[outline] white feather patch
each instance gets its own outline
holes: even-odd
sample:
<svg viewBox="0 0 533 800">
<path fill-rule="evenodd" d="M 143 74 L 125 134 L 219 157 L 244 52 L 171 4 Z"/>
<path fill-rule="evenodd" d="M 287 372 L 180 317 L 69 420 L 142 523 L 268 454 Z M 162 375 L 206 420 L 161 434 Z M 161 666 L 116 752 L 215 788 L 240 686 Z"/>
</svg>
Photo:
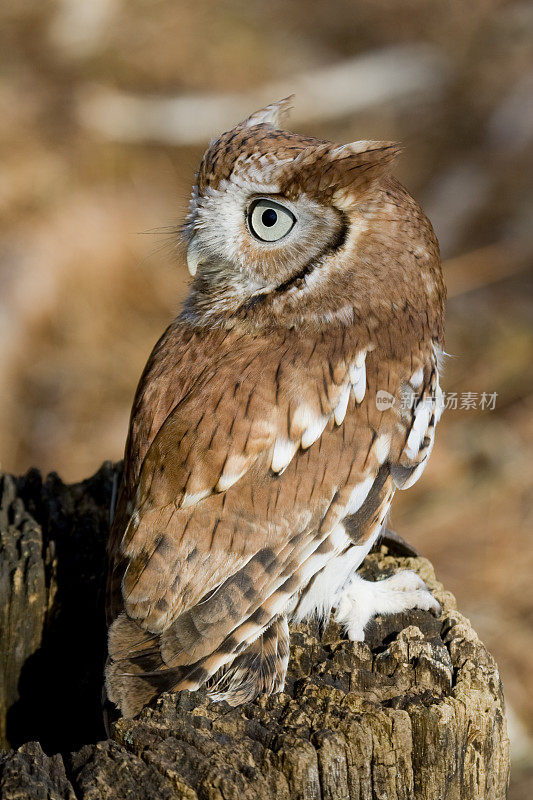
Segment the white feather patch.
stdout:
<svg viewBox="0 0 533 800">
<path fill-rule="evenodd" d="M 329 420 L 329 416 L 324 415 L 316 418 L 303 433 L 301 441 L 301 445 L 303 449 L 310 447 L 322 434 Z"/>
<path fill-rule="evenodd" d="M 341 425 L 344 419 L 346 412 L 350 395 L 351 388 L 349 383 L 342 390 L 340 398 L 334 410 L 334 417 L 336 425 Z"/>
<path fill-rule="evenodd" d="M 420 368 L 415 371 L 409 380 L 409 382 L 413 388 L 418 389 L 422 384 L 424 374 L 423 369 L 424 368 Z"/>
<path fill-rule="evenodd" d="M 360 404 L 364 398 L 366 390 L 366 366 L 364 362 L 362 366 L 357 368 L 357 378 L 356 383 L 352 381 L 352 385 L 355 398 L 357 403 Z"/>
<path fill-rule="evenodd" d="M 181 503 L 181 508 L 186 508 L 195 505 L 210 494 L 211 494 L 211 489 L 206 489 L 201 491 L 193 493 L 188 493 L 186 492 L 183 496 Z"/>
<path fill-rule="evenodd" d="M 365 363 L 367 350 L 362 350 L 360 351 L 359 351 L 355 358 L 355 359 L 354 363 L 356 368 L 362 368 Z"/>
<path fill-rule="evenodd" d="M 426 435 L 432 411 L 432 403 L 426 402 L 422 402 L 417 408 L 415 412 L 413 424 L 407 440 L 407 444 L 405 449 L 405 453 L 408 458 L 415 458 L 419 451 L 423 440 Z"/>
<path fill-rule="evenodd" d="M 362 367 L 357 367 L 353 364 L 349 366 L 349 380 L 352 385 L 356 385 L 359 381 L 361 377 L 362 373 Z"/>
<path fill-rule="evenodd" d="M 307 559 L 303 559 L 301 564 L 297 570 L 298 577 L 302 586 L 306 586 L 309 581 L 342 549 L 349 544 L 349 539 L 346 533 L 343 525 L 339 522 L 331 531 L 328 537 L 335 549 L 324 552 L 313 552 Z"/>
<path fill-rule="evenodd" d="M 353 514 L 361 507 L 367 496 L 375 480 L 375 476 L 371 475 L 356 485 L 352 491 L 345 509 L 345 515 L 347 516 Z"/>
<path fill-rule="evenodd" d="M 300 443 L 291 440 L 278 438 L 275 442 L 273 451 L 271 467 L 274 472 L 278 473 L 282 473 L 291 461 Z"/>
<path fill-rule="evenodd" d="M 317 419 L 317 415 L 309 406 L 302 404 L 296 408 L 291 421 L 291 429 L 295 428 L 300 430 L 304 430 L 311 426 Z"/>
<path fill-rule="evenodd" d="M 392 464 L 391 469 L 395 483 L 402 490 L 410 487 L 420 478 L 427 464 L 434 444 L 435 428 L 441 416 L 444 406 L 444 397 L 439 385 L 438 371 L 435 375 L 435 382 L 433 388 L 434 395 L 423 396 L 415 409 L 411 428 L 400 461 L 401 466 Z M 408 464 L 404 463 L 407 458 L 413 461 L 411 473 Z M 428 438 L 427 449 L 421 451 L 427 436 Z M 435 355 L 438 356 L 439 352 L 435 347 Z"/>
<path fill-rule="evenodd" d="M 434 441 L 434 428 L 432 437 L 431 435 L 431 440 L 427 450 L 427 453 L 425 457 L 421 462 L 413 471 L 411 474 L 399 487 L 402 490 L 408 489 L 417 482 L 424 470 L 427 464 L 429 458 L 433 449 Z"/>
<path fill-rule="evenodd" d="M 383 434 L 378 436 L 374 443 L 373 448 L 374 453 L 377 460 L 380 465 L 384 463 L 387 458 L 389 454 L 391 441 L 390 436 Z"/>
<path fill-rule="evenodd" d="M 234 457 L 228 459 L 216 486 L 216 491 L 221 492 L 226 491 L 241 478 L 246 473 L 248 466 L 247 460 L 240 457 Z"/>
<path fill-rule="evenodd" d="M 370 550 L 379 532 L 380 528 L 377 525 L 374 534 L 362 545 L 353 545 L 347 549 L 345 548 L 351 543 L 345 532 L 344 526 L 340 523 L 332 530 L 331 537 L 336 533 L 339 543 L 331 559 L 316 576 L 304 592 L 292 618 L 295 622 L 299 622 L 316 614 L 322 621 L 326 622 L 333 606 L 337 605 L 342 590 L 350 577 L 362 562 Z M 344 539 L 339 535 L 341 530 L 344 534 Z"/>
<path fill-rule="evenodd" d="M 366 350 L 362 350 L 357 353 L 353 362 L 349 366 L 349 379 L 352 384 L 357 384 L 359 381 L 362 374 L 362 371 L 365 366 L 366 360 Z"/>
</svg>

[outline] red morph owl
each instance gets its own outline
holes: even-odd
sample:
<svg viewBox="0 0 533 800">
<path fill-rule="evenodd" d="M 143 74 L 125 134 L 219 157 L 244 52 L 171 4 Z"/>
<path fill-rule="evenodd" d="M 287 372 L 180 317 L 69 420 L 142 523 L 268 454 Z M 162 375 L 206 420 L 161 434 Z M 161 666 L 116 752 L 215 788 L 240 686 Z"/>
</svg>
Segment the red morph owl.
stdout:
<svg viewBox="0 0 533 800">
<path fill-rule="evenodd" d="M 290 132 L 281 127 L 288 99 L 257 112 L 212 143 L 201 161 L 185 227 L 189 268 L 194 279 L 182 311 L 155 346 L 140 381 L 133 406 L 122 481 L 109 546 L 107 695 L 124 716 L 134 716 L 160 692 L 207 687 L 212 699 L 238 704 L 283 689 L 289 654 L 289 623 L 332 614 L 351 640 L 363 640 L 365 626 L 374 615 L 416 608 L 438 610 L 438 604 L 419 577 L 408 570 L 377 582 L 363 580 L 357 569 L 381 533 L 395 490 L 409 488 L 421 475 L 429 458 L 442 405 L 438 368 L 443 336 L 444 289 L 437 239 L 420 207 L 390 173 L 399 148 L 391 142 L 364 141 L 340 145 Z"/>
</svg>

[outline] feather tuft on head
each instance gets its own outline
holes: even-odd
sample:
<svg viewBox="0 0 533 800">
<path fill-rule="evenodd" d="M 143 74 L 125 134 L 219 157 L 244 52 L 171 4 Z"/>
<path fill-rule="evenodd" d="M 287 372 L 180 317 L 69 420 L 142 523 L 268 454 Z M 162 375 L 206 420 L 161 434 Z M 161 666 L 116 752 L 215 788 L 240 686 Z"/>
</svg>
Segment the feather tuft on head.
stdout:
<svg viewBox="0 0 533 800">
<path fill-rule="evenodd" d="M 277 102 L 270 104 L 263 108 L 253 113 L 242 122 L 239 127 L 249 127 L 261 124 L 266 124 L 276 128 L 281 128 L 283 123 L 289 114 L 295 96 L 292 94 L 287 97 Z"/>
<path fill-rule="evenodd" d="M 293 161 L 288 183 L 282 190 L 289 195 L 303 191 L 326 201 L 333 201 L 346 195 L 359 195 L 390 171 L 391 166 L 402 148 L 394 142 L 372 141 L 363 140 L 343 145 L 336 145 L 329 143 L 322 143 L 317 146 L 313 145 L 301 151 Z"/>
</svg>

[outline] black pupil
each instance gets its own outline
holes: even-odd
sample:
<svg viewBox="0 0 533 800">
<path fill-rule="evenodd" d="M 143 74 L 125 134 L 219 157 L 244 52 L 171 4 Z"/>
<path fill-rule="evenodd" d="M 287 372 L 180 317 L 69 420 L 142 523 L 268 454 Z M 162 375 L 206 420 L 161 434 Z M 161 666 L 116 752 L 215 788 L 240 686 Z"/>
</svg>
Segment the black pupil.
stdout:
<svg viewBox="0 0 533 800">
<path fill-rule="evenodd" d="M 263 213 L 261 217 L 262 222 L 265 227 L 271 227 L 276 224 L 278 217 L 277 213 L 274 209 L 266 209 Z"/>
</svg>

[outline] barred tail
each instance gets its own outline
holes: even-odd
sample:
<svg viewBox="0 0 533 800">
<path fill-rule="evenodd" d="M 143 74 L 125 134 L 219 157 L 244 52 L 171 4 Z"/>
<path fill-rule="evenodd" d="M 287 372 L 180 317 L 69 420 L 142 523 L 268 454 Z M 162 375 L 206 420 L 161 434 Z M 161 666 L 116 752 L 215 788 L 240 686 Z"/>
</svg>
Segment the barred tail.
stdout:
<svg viewBox="0 0 533 800">
<path fill-rule="evenodd" d="M 236 657 L 230 665 L 221 669 L 208 683 L 209 697 L 215 701 L 227 701 L 231 706 L 249 702 L 262 693 L 269 694 L 283 690 L 289 657 L 289 632 L 287 618 L 284 614 L 276 618 L 268 629 Z"/>
</svg>

